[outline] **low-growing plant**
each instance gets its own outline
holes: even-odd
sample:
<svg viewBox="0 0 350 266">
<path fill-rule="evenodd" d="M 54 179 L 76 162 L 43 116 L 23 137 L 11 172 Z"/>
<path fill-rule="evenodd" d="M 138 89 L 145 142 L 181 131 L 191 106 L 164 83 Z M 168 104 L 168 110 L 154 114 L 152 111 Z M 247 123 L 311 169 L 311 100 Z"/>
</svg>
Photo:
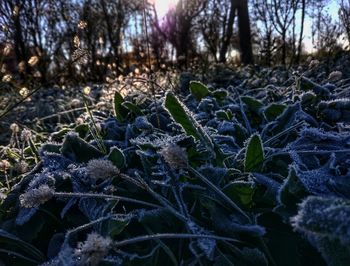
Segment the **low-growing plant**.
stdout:
<svg viewBox="0 0 350 266">
<path fill-rule="evenodd" d="M 195 81 L 189 83 L 190 90 L 186 98 L 169 91 L 158 99 L 135 100 L 141 95 L 136 94 L 123 97 L 117 92 L 114 97 L 114 113 L 108 117 L 87 108 L 89 124 L 79 124 L 60 134 L 63 138 L 61 142 L 35 143 L 27 133 L 23 133 L 24 147 L 14 145 L 8 152 L 8 164 L 2 163 L 5 171 L 20 159 L 34 167 L 9 187 L 0 206 L 0 223 L 1 261 L 6 265 L 236 265 L 348 265 L 350 255 L 349 244 L 349 201 L 350 195 L 348 131 L 337 131 L 335 125 L 340 122 L 346 122 L 348 100 L 338 100 L 328 89 L 306 77 L 297 77 L 290 85 L 293 94 L 285 94 L 282 87 L 271 85 L 261 89 L 242 90 L 243 84 L 222 89 Z M 332 121 L 325 110 L 335 109 L 343 114 Z"/>
</svg>

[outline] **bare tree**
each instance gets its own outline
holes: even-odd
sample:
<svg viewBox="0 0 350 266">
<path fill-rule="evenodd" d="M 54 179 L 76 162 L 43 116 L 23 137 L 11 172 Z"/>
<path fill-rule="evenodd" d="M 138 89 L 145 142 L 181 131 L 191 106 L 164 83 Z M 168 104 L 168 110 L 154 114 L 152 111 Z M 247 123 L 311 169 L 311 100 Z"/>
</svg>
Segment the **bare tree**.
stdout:
<svg viewBox="0 0 350 266">
<path fill-rule="evenodd" d="M 346 34 L 346 35 L 349 47 L 350 45 L 350 0 L 341 0 L 340 3 L 339 16 L 342 24 L 341 24 Z"/>
<path fill-rule="evenodd" d="M 268 12 L 268 4 L 266 0 L 254 0 L 253 3 L 253 8 L 252 8 L 255 21 L 256 25 L 255 25 L 258 36 L 256 43 L 259 48 L 259 51 L 263 60 L 266 65 L 270 66 L 273 60 L 273 56 L 276 49 L 276 41 L 274 35 L 274 27 Z"/>
<path fill-rule="evenodd" d="M 249 64 L 253 63 L 252 43 L 251 38 L 251 31 L 249 13 L 248 4 L 248 0 L 231 0 L 230 2 L 228 16 L 226 16 L 224 21 L 222 39 L 219 58 L 220 62 L 225 62 L 228 50 L 231 43 L 234 30 L 235 17 L 238 16 L 238 27 L 239 47 L 241 58 L 241 62 L 244 64 Z"/>
<path fill-rule="evenodd" d="M 24 13 L 25 5 L 24 0 L 18 0 L 14 1 L 10 0 L 5 0 L 0 2 L 0 10 L 1 24 L 6 27 L 5 38 L 11 41 L 14 47 L 17 63 L 24 62 L 25 69 L 23 73 L 28 73 L 29 69 L 27 62 L 28 60 L 28 46 L 27 42 L 28 38 L 28 32 L 24 28 L 26 24 L 25 11 Z"/>
<path fill-rule="evenodd" d="M 226 41 L 226 34 L 228 27 L 228 22 L 230 6 L 230 0 L 209 0 L 207 5 L 202 14 L 200 19 L 198 23 L 200 28 L 201 33 L 203 37 L 204 42 L 210 54 L 214 61 L 226 61 L 226 56 L 227 50 L 231 42 L 231 40 Z M 227 46 L 227 48 L 223 48 L 224 41 Z M 221 52 L 222 49 L 225 49 L 225 51 Z"/>
<path fill-rule="evenodd" d="M 199 15 L 204 9 L 208 0 L 179 0 L 179 1 L 175 9 L 169 11 L 165 18 L 165 22 L 161 24 L 156 18 L 154 21 L 154 25 L 160 34 L 162 34 L 167 41 L 175 48 L 176 52 L 176 56 L 178 60 L 179 65 L 188 67 L 188 63 L 190 58 L 195 52 L 195 36 L 193 28 L 195 22 Z"/>
<path fill-rule="evenodd" d="M 285 66 L 287 57 L 287 52 L 288 30 L 292 23 L 295 18 L 298 7 L 300 0 L 265 0 L 266 2 L 267 11 L 270 17 L 270 19 L 276 31 L 280 36 L 282 42 L 280 47 L 281 53 L 281 61 Z"/>
<path fill-rule="evenodd" d="M 312 3 L 314 8 L 313 9 L 313 16 L 312 33 L 313 39 L 312 39 L 314 47 L 321 53 L 325 52 L 328 56 L 332 54 L 338 43 L 338 39 L 341 35 L 340 26 L 332 17 L 326 10 L 327 2 L 329 1 L 316 1 Z"/>
<path fill-rule="evenodd" d="M 298 49 L 296 57 L 296 63 L 299 63 L 302 51 L 302 42 L 304 34 L 305 14 L 306 16 L 306 0 L 301 0 L 301 13 L 300 30 L 298 44 Z"/>
</svg>

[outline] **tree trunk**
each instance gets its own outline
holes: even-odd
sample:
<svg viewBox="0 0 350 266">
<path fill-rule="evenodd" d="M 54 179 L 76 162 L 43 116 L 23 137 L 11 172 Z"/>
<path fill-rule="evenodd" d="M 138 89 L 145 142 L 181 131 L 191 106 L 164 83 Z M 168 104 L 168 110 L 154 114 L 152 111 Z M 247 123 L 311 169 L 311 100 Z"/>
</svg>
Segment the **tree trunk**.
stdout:
<svg viewBox="0 0 350 266">
<path fill-rule="evenodd" d="M 223 63 L 226 62 L 226 56 L 229 46 L 233 33 L 233 29 L 235 17 L 236 8 L 235 3 L 234 5 L 235 0 L 231 0 L 231 4 L 229 17 L 227 26 L 226 35 L 224 36 L 220 51 L 219 56 L 219 61 Z"/>
<path fill-rule="evenodd" d="M 300 59 L 302 50 L 302 43 L 304 27 L 305 16 L 306 2 L 305 0 L 302 0 L 302 5 L 301 26 L 299 39 L 298 48 L 297 56 L 296 61 L 298 65 L 300 63 Z"/>
<path fill-rule="evenodd" d="M 286 63 L 286 48 L 287 50 L 286 43 L 286 29 L 283 29 L 282 34 L 282 63 L 285 67 Z"/>
<path fill-rule="evenodd" d="M 251 33 L 250 22 L 249 15 L 248 4 L 247 0 L 235 0 L 238 12 L 238 17 L 239 37 L 240 49 L 241 59 L 241 63 L 246 65 L 247 64 L 252 64 L 253 62 L 253 54 L 252 50 Z"/>
</svg>

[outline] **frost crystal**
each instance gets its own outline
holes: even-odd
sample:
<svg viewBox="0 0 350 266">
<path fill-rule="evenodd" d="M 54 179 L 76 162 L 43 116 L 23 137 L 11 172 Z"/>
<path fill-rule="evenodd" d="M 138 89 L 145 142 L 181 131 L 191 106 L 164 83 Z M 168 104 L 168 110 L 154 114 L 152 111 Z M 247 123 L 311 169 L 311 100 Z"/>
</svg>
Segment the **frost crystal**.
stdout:
<svg viewBox="0 0 350 266">
<path fill-rule="evenodd" d="M 78 265 L 92 265 L 90 266 L 98 265 L 101 260 L 107 255 L 111 247 L 112 241 L 109 237 L 105 238 L 100 235 L 96 233 L 92 233 L 88 235 L 88 236 L 85 242 L 80 242 L 77 247 L 74 251 L 74 255 L 75 255 L 78 261 Z"/>
<path fill-rule="evenodd" d="M 182 135 L 169 136 L 171 135 L 165 135 L 157 136 L 153 138 L 153 136 L 142 137 L 140 136 L 136 138 L 132 139 L 130 139 L 130 142 L 134 145 L 149 145 L 156 148 L 160 148 L 170 144 L 174 144 L 187 138 L 188 137 L 184 134 L 180 134 Z"/>
<path fill-rule="evenodd" d="M 108 179 L 113 177 L 119 174 L 119 170 L 116 166 L 115 167 L 111 161 L 102 159 L 93 159 L 88 162 L 87 167 L 87 171 L 90 177 L 96 179 Z"/>
<path fill-rule="evenodd" d="M 32 189 L 26 192 L 19 197 L 21 205 L 26 208 L 30 208 L 37 207 L 42 204 L 51 199 L 54 195 L 55 191 L 47 185 L 42 185 L 38 188 L 34 189 Z"/>
<path fill-rule="evenodd" d="M 186 152 L 180 147 L 174 144 L 170 144 L 161 150 L 160 154 L 162 155 L 164 159 L 169 165 L 171 167 L 175 169 L 187 168 L 188 166 L 188 158 Z"/>
</svg>

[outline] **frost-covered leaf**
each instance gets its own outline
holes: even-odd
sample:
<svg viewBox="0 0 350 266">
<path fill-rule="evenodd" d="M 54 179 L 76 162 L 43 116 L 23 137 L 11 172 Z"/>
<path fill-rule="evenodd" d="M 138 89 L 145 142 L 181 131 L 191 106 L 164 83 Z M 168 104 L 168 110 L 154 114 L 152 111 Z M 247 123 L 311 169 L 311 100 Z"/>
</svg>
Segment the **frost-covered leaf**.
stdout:
<svg viewBox="0 0 350 266">
<path fill-rule="evenodd" d="M 104 155 L 99 150 L 82 139 L 75 133 L 70 133 L 65 136 L 65 137 L 61 150 L 62 155 L 74 161 L 82 162 L 86 162 L 92 159 L 101 157 Z"/>
<path fill-rule="evenodd" d="M 278 116 L 275 120 L 266 125 L 263 130 L 261 136 L 262 134 L 264 141 L 267 136 L 273 136 L 290 127 L 297 122 L 298 115 L 301 111 L 301 107 L 299 102 L 296 103 L 288 106 L 284 110 L 282 114 Z"/>
<path fill-rule="evenodd" d="M 38 208 L 21 208 L 18 213 L 16 219 L 16 224 L 19 225 L 23 225 L 29 221 L 35 214 L 38 210 Z"/>
<path fill-rule="evenodd" d="M 126 160 L 124 154 L 119 148 L 115 147 L 113 148 L 112 148 L 108 156 L 108 159 L 119 169 L 123 168 L 125 166 Z"/>
<path fill-rule="evenodd" d="M 248 96 L 245 96 L 241 97 L 241 99 L 249 108 L 250 109 L 254 111 L 255 112 L 259 112 L 259 110 L 263 107 L 263 103 L 256 99 L 252 97 Z"/>
<path fill-rule="evenodd" d="M 143 114 L 142 110 L 135 104 L 131 102 L 127 101 L 125 101 L 120 105 L 125 108 L 131 112 L 134 113 L 135 116 L 142 116 Z"/>
<path fill-rule="evenodd" d="M 342 244 L 350 246 L 350 234 L 349 230 L 350 226 L 350 201 L 344 199 L 331 197 L 329 198 L 310 196 L 301 204 L 297 216 L 293 217 L 292 222 L 293 227 L 299 232 L 303 232 L 307 234 L 327 237 L 330 239 L 339 239 Z"/>
<path fill-rule="evenodd" d="M 292 208 L 296 208 L 296 204 L 301 202 L 302 199 L 308 195 L 308 194 L 301 180 L 300 180 L 294 167 L 291 167 L 289 171 L 288 177 L 285 180 L 279 191 L 278 198 L 279 202 L 284 205 Z"/>
<path fill-rule="evenodd" d="M 282 104 L 273 103 L 269 105 L 264 111 L 265 116 L 268 121 L 272 121 L 278 117 L 278 116 L 282 114 L 286 107 L 286 105 Z"/>
<path fill-rule="evenodd" d="M 190 119 L 187 113 L 188 110 L 183 105 L 173 93 L 169 92 L 166 95 L 165 101 L 164 105 L 175 121 L 180 124 L 187 134 L 193 136 L 194 138 L 199 139 L 199 135 L 194 124 L 193 123 Z"/>
<path fill-rule="evenodd" d="M 315 195 L 334 196 L 338 196 L 350 199 L 350 194 L 348 189 L 350 186 L 350 174 L 348 170 L 350 161 L 347 159 L 345 160 L 344 156 L 348 156 L 347 153 L 334 155 L 336 154 L 326 155 L 330 158 L 325 162 L 325 164 L 318 168 L 310 170 L 303 170 L 301 169 L 303 165 L 297 165 L 301 162 L 297 160 L 295 166 L 296 172 L 300 180 L 308 192 Z"/>
<path fill-rule="evenodd" d="M 224 89 L 217 89 L 212 92 L 212 96 L 218 100 L 216 101 L 220 101 L 219 102 L 226 100 L 224 99 L 227 99 L 228 95 L 228 91 Z"/>
<path fill-rule="evenodd" d="M 234 215 L 229 215 L 213 204 L 210 208 L 211 217 L 214 228 L 223 232 L 228 235 L 232 237 L 242 236 L 259 237 L 265 235 L 265 229 L 261 226 L 254 224 L 245 224 L 241 222 L 239 218 Z"/>
<path fill-rule="evenodd" d="M 196 242 L 201 250 L 205 254 L 207 258 L 211 259 L 213 257 L 216 246 L 216 241 L 213 239 L 200 238 L 196 240 Z M 187 223 L 187 227 L 191 233 L 195 234 L 210 235 L 210 233 L 202 228 L 192 221 L 188 221 Z"/>
<path fill-rule="evenodd" d="M 196 140 L 201 140 L 208 150 L 213 152 L 214 146 L 211 139 L 206 131 L 196 120 L 186 106 L 171 92 L 167 92 L 164 105 L 172 117 L 176 122 L 180 124 L 187 134 L 193 136 Z"/>
<path fill-rule="evenodd" d="M 136 117 L 134 124 L 137 129 L 143 131 L 149 131 L 153 129 L 153 125 L 147 120 L 146 116 L 140 116 Z"/>
<path fill-rule="evenodd" d="M 123 97 L 121 96 L 119 92 L 115 92 L 114 97 L 114 113 L 116 117 L 116 118 L 119 122 L 123 122 L 125 118 L 125 115 L 126 111 L 122 104 L 124 101 Z"/>
<path fill-rule="evenodd" d="M 92 221 L 104 216 L 105 211 L 108 209 L 109 205 L 106 201 L 98 199 L 82 198 L 81 198 L 79 202 L 79 208 L 86 217 L 91 221 Z"/>
<path fill-rule="evenodd" d="M 350 260 L 350 247 L 350 201 L 344 199 L 331 197 L 329 198 L 310 196 L 301 204 L 298 214 L 291 220 L 293 226 L 297 231 L 302 233 L 309 237 L 310 241 L 322 254 L 328 264 L 334 266 L 336 265 L 343 266 L 347 265 Z"/>
</svg>

